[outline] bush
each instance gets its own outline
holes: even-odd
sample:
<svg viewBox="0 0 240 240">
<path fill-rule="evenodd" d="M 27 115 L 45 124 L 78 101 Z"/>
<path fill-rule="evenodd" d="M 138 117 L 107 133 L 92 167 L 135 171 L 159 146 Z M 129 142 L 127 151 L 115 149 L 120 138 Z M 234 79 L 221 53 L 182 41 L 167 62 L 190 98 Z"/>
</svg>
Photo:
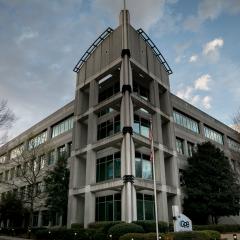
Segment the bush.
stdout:
<svg viewBox="0 0 240 240">
<path fill-rule="evenodd" d="M 240 225 L 233 225 L 223 224 L 219 224 L 217 225 L 193 225 L 193 230 L 210 230 L 217 231 L 221 233 L 234 232 L 240 232 Z"/>
<path fill-rule="evenodd" d="M 100 222 L 94 222 L 89 224 L 88 227 L 92 229 L 98 229 L 109 228 L 114 225 L 121 223 L 124 223 L 120 221 L 113 221 L 115 222 L 111 221 L 102 221 Z"/>
<path fill-rule="evenodd" d="M 147 233 L 151 232 L 155 232 L 156 230 L 156 226 L 155 221 L 134 221 L 136 222 L 132 222 L 143 227 L 144 231 Z M 159 232 L 164 233 L 168 232 L 169 230 L 169 228 L 168 223 L 164 222 L 158 222 L 158 224 Z"/>
<path fill-rule="evenodd" d="M 140 233 L 128 233 L 126 234 L 125 234 L 118 239 L 121 240 L 133 240 L 131 239 L 138 240 L 145 240 L 144 235 L 146 234 Z M 155 239 L 154 240 L 157 238 L 155 236 Z"/>
<path fill-rule="evenodd" d="M 206 231 L 201 231 L 207 234 L 210 240 L 220 240 L 221 236 L 221 234 L 219 232 L 211 230 L 204 230 Z"/>
<path fill-rule="evenodd" d="M 173 238 L 173 240 L 210 240 L 209 236 L 203 231 L 194 231 L 190 232 L 175 232 L 170 234 Z"/>
<path fill-rule="evenodd" d="M 107 234 L 102 232 L 103 231 L 98 230 L 95 235 L 94 238 L 94 240 L 104 240 L 108 239 Z"/>
<path fill-rule="evenodd" d="M 84 229 L 78 230 L 74 229 L 58 228 L 53 228 L 51 229 L 47 229 L 36 231 L 35 235 L 36 239 L 42 239 L 46 240 L 51 239 L 66 240 L 73 240 L 77 238 L 79 240 L 81 240 L 92 239 L 95 234 L 95 232 L 94 230 Z"/>
<path fill-rule="evenodd" d="M 111 227 L 108 232 L 108 235 L 112 235 L 112 239 L 114 240 L 118 240 L 120 236 L 121 236 L 127 233 L 143 233 L 144 231 L 144 229 L 140 226 L 136 224 L 132 223 L 119 223 L 121 224 L 117 224 Z"/>
<path fill-rule="evenodd" d="M 74 223 L 72 224 L 71 225 L 71 229 L 83 229 L 84 227 L 84 225 L 79 223 Z"/>
<path fill-rule="evenodd" d="M 151 232 L 153 233 L 148 233 L 144 234 L 144 240 L 156 240 L 156 233 Z M 165 239 L 165 234 L 161 233 L 160 232 L 159 237 L 160 239 L 163 240 Z"/>
</svg>

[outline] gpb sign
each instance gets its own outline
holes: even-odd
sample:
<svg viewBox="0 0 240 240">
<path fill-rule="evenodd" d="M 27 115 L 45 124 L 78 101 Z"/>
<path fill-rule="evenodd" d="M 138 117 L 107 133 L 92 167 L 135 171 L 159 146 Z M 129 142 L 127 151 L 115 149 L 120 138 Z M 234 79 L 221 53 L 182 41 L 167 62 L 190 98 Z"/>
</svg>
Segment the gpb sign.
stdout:
<svg viewBox="0 0 240 240">
<path fill-rule="evenodd" d="M 174 225 L 174 230 L 175 232 L 186 231 L 192 231 L 192 222 L 188 217 L 183 214 L 180 214 L 179 211 L 178 206 L 173 206 Z"/>
</svg>

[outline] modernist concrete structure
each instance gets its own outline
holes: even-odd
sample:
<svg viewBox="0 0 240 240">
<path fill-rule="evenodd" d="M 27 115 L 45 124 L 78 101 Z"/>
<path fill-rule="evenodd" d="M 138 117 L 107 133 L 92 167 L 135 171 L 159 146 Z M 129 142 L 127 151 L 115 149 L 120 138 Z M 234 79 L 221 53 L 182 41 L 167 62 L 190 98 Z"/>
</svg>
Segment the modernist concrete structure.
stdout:
<svg viewBox="0 0 240 240">
<path fill-rule="evenodd" d="M 171 209 L 172 205 L 178 205 L 181 209 L 181 172 L 186 165 L 186 158 L 192 154 L 194 144 L 204 141 L 210 140 L 223 150 L 233 165 L 234 171 L 240 171 L 240 165 L 238 161 L 240 149 L 239 136 L 237 132 L 191 105 L 170 93 L 169 76 L 172 71 L 154 44 L 142 30 L 135 30 L 130 24 L 130 18 L 128 10 L 121 10 L 119 25 L 115 30 L 107 29 L 88 50 L 74 69 L 77 74 L 75 100 L 48 117 L 5 145 L 0 150 L 0 161 L 4 167 L 0 167 L 0 178 L 8 180 L 15 177 L 10 170 L 16 168 L 11 163 L 12 154 L 17 147 L 24 142 L 26 147 L 30 133 L 35 138 L 44 133 L 45 139 L 38 143 L 46 142 L 51 150 L 48 158 L 56 157 L 63 151 L 69 152 L 70 179 L 68 211 L 68 227 L 73 223 L 83 223 L 85 227 L 91 222 L 109 220 L 107 221 L 122 220 L 128 222 L 154 218 L 152 167 L 150 156 L 149 128 L 152 121 L 153 130 L 157 191 L 158 217 L 160 221 L 169 221 L 172 217 Z M 47 225 L 46 208 L 36 208 L 35 225 Z M 54 163 L 46 159 L 45 167 Z M 1 187 L 1 193 L 10 191 Z M 238 218 L 232 218 L 228 221 L 236 222 Z"/>
</svg>

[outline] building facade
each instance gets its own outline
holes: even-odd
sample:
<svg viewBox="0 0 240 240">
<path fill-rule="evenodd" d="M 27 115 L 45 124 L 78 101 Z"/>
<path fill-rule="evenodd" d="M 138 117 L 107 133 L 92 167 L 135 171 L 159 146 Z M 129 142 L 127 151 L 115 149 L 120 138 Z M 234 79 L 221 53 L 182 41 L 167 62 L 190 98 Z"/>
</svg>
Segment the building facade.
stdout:
<svg viewBox="0 0 240 240">
<path fill-rule="evenodd" d="M 194 144 L 209 140 L 214 143 L 225 152 L 235 171 L 240 171 L 239 153 L 240 149 L 240 136 L 232 129 L 174 95 L 170 93 L 169 76 L 172 72 L 166 61 L 152 41 L 142 29 L 136 30 L 130 25 L 130 17 L 127 9 L 120 12 L 119 25 L 115 30 L 108 28 L 90 47 L 73 70 L 77 73 L 76 82 L 75 100 L 65 106 L 0 148 L 0 178 L 9 181 L 16 177 L 15 171 L 16 167 L 11 163 L 11 159 L 18 157 L 14 153 L 16 148 L 22 146 L 26 148 L 33 139 L 40 145 L 44 142 L 49 147 L 45 157 L 44 167 L 47 169 L 52 166 L 62 152 L 67 152 L 69 157 L 70 179 L 68 209 L 68 226 L 74 223 L 82 223 L 86 228 L 89 223 L 97 221 L 120 221 L 131 222 L 135 220 L 154 220 L 153 172 L 150 157 L 150 145 L 149 136 L 150 126 L 152 122 L 157 188 L 157 196 L 158 218 L 162 221 L 170 221 L 172 217 L 172 205 L 178 205 L 181 210 L 181 174 L 187 163 L 185 159 L 192 154 Z M 49 224 L 46 207 L 40 208 L 36 206 L 35 219 L 35 226 L 45 226 Z M 7 191 L 12 190 L 1 185 L 0 191 L 3 195 Z M 234 224 L 239 218 L 231 218 Z M 52 225 L 59 224 L 56 219 Z M 35 160 L 41 162 L 40 156 Z"/>
</svg>

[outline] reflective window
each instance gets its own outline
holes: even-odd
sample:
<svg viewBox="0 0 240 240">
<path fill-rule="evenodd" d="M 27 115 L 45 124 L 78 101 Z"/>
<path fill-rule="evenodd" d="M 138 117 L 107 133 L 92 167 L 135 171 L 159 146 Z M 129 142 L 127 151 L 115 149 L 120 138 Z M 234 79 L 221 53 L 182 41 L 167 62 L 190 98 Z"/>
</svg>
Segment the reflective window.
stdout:
<svg viewBox="0 0 240 240">
<path fill-rule="evenodd" d="M 38 218 L 39 212 L 34 212 L 33 215 L 33 220 L 32 225 L 33 227 L 37 227 L 38 225 Z"/>
<path fill-rule="evenodd" d="M 179 154 L 184 154 L 184 143 L 183 139 L 177 138 L 176 139 L 176 149 Z"/>
<path fill-rule="evenodd" d="M 53 138 L 63 133 L 72 129 L 73 127 L 73 116 L 71 116 L 66 119 L 60 122 L 52 127 L 52 138 Z"/>
<path fill-rule="evenodd" d="M 100 197 L 96 197 L 96 221 L 117 221 L 121 220 L 121 194 L 116 194 L 112 195 L 104 196 Z"/>
<path fill-rule="evenodd" d="M 42 169 L 46 166 L 46 156 L 44 155 L 39 156 L 39 160 L 38 158 L 39 164 L 39 168 Z"/>
<path fill-rule="evenodd" d="M 133 81 L 133 92 L 137 94 L 142 98 L 147 101 L 148 99 L 149 101 L 149 89 L 146 89 L 148 88 L 142 86 L 138 83 L 135 81 Z"/>
<path fill-rule="evenodd" d="M 0 173 L 0 182 L 3 181 L 3 173 Z"/>
<path fill-rule="evenodd" d="M 153 178 L 152 167 L 152 162 L 150 160 L 150 156 L 148 155 L 137 152 L 135 152 L 135 163 L 136 173 L 136 177 L 146 179 L 151 179 Z"/>
<path fill-rule="evenodd" d="M 215 130 L 212 129 L 212 128 L 205 126 L 204 127 L 204 133 L 205 137 L 214 141 L 218 143 L 223 145 L 223 135 Z"/>
<path fill-rule="evenodd" d="M 104 116 L 105 115 L 114 111 L 114 109 L 110 108 L 106 108 L 104 109 L 99 112 L 98 113 L 98 117 Z"/>
<path fill-rule="evenodd" d="M 229 148 L 237 152 L 240 152 L 240 143 L 239 143 L 236 141 L 232 139 L 228 138 L 228 144 Z"/>
<path fill-rule="evenodd" d="M 10 155 L 10 159 L 13 159 L 19 156 L 23 153 L 24 147 L 24 146 L 22 143 L 21 145 L 11 150 Z"/>
<path fill-rule="evenodd" d="M 8 181 L 9 179 L 9 170 L 5 171 L 5 181 Z"/>
<path fill-rule="evenodd" d="M 137 220 L 153 220 L 155 215 L 154 212 L 154 197 L 153 195 L 149 195 L 145 194 L 137 193 Z"/>
<path fill-rule="evenodd" d="M 109 98 L 114 95 L 120 91 L 120 83 L 118 82 L 116 82 L 114 83 L 109 86 L 104 86 L 104 84 L 100 84 L 99 87 L 99 94 L 98 101 L 99 103 Z"/>
<path fill-rule="evenodd" d="M 97 159 L 96 174 L 96 181 L 98 182 L 121 177 L 121 165 L 120 152 L 118 152 L 111 155 Z"/>
<path fill-rule="evenodd" d="M 49 152 L 48 157 L 48 165 L 50 165 L 54 163 L 55 161 L 55 150 L 53 150 Z"/>
<path fill-rule="evenodd" d="M 174 122 L 192 131 L 196 133 L 199 133 L 199 129 L 198 122 L 195 120 L 175 110 L 173 112 Z"/>
<path fill-rule="evenodd" d="M 48 226 L 49 224 L 49 213 L 46 209 L 45 211 L 42 211 L 42 226 Z"/>
<path fill-rule="evenodd" d="M 59 147 L 58 150 L 58 157 L 61 158 L 66 156 L 66 148 L 64 144 L 63 146 Z"/>
<path fill-rule="evenodd" d="M 41 144 L 43 144 L 47 139 L 47 131 L 45 131 L 41 133 L 34 137 L 35 138 L 30 139 L 28 145 L 29 149 L 32 149 L 40 145 Z"/>
<path fill-rule="evenodd" d="M 150 122 L 149 120 L 141 117 L 137 115 L 134 115 L 134 121 L 133 130 L 134 132 L 143 136 L 149 138 Z"/>
<path fill-rule="evenodd" d="M 194 149 L 194 144 L 190 142 L 187 142 L 187 146 L 188 154 L 189 157 L 192 157 Z"/>
<path fill-rule="evenodd" d="M 102 139 L 115 134 L 116 133 L 120 132 L 120 116 L 118 115 L 113 118 L 110 119 L 105 122 L 98 124 L 98 128 L 97 139 Z"/>
<path fill-rule="evenodd" d="M 5 163 L 7 158 L 6 159 L 6 155 L 2 155 L 1 157 L 0 155 L 0 163 Z"/>
<path fill-rule="evenodd" d="M 9 180 L 12 180 L 14 178 L 15 168 L 11 168 L 10 171 L 10 176 Z"/>
</svg>

